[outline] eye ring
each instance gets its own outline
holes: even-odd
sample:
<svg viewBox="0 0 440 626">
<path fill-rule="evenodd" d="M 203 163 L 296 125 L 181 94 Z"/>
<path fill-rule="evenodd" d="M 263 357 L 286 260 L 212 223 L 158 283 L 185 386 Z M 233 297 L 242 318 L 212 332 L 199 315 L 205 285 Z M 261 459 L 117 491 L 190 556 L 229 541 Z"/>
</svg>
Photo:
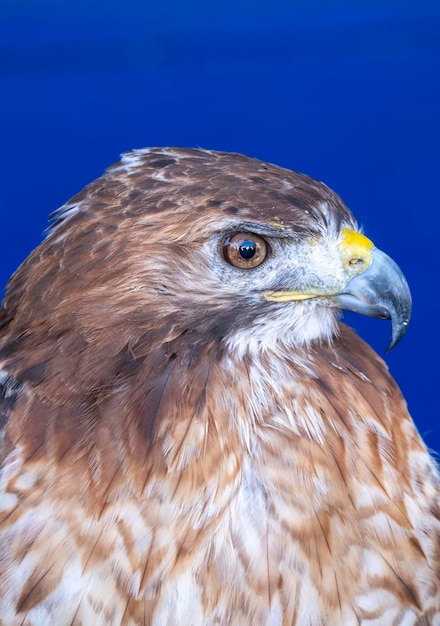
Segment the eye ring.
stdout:
<svg viewBox="0 0 440 626">
<path fill-rule="evenodd" d="M 224 259 L 233 266 L 242 269 L 252 269 L 257 267 L 263 263 L 267 257 L 269 252 L 269 245 L 263 238 L 253 233 L 247 232 L 238 232 L 227 236 L 223 239 L 222 248 L 222 254 Z"/>
</svg>

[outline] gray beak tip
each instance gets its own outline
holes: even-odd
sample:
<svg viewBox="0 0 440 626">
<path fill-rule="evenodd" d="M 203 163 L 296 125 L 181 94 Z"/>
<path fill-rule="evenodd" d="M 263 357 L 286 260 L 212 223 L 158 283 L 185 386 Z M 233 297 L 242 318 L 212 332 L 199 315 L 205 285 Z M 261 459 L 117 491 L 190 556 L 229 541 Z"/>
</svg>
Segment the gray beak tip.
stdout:
<svg viewBox="0 0 440 626">
<path fill-rule="evenodd" d="M 392 339 L 389 345 L 386 349 L 386 352 L 390 352 L 400 341 L 406 332 L 409 324 L 409 319 L 403 320 L 397 325 L 393 323 L 392 335 Z"/>
</svg>

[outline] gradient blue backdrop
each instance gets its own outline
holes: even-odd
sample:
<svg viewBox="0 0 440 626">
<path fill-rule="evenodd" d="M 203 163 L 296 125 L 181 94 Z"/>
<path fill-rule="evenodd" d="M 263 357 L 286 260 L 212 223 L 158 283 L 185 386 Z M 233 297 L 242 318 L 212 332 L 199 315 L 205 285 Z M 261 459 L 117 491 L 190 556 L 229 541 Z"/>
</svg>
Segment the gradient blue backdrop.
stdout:
<svg viewBox="0 0 440 626">
<path fill-rule="evenodd" d="M 1 188 L 0 277 L 1 286 L 41 238 L 48 214 L 96 177 L 126 149 L 151 145 L 185 145 L 241 152 L 313 175 L 338 191 L 353 210 L 368 235 L 401 265 L 412 288 L 414 303 L 413 321 L 406 337 L 386 358 L 407 399 L 411 413 L 429 445 L 440 451 L 438 391 L 440 289 L 439 282 L 438 182 L 440 134 L 440 5 L 439 1 L 365 0 L 288 0 L 157 1 L 113 0 L 2 0 L 0 7 L 0 155 Z M 348 319 L 382 356 L 390 336 L 389 323 L 350 315 Z"/>
</svg>

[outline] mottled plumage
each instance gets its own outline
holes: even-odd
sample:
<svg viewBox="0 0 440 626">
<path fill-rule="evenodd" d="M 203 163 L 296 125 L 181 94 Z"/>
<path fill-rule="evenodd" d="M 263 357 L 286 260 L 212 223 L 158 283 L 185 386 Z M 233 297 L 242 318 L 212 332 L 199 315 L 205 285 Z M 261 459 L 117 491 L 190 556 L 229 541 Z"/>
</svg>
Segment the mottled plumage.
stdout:
<svg viewBox="0 0 440 626">
<path fill-rule="evenodd" d="M 48 235 L 11 278 L 0 317 L 0 624 L 8 625 L 282 626 L 424 626 L 440 624 L 440 548 L 439 474 L 408 413 L 403 398 L 382 360 L 350 329 L 338 321 L 340 306 L 393 320 L 393 344 L 400 338 L 409 319 L 409 293 L 399 270 L 363 236 L 342 200 L 324 185 L 308 177 L 240 155 L 189 149 L 153 149 L 130 152 L 57 212 Z M 376 289 L 363 298 L 367 277 Z"/>
</svg>

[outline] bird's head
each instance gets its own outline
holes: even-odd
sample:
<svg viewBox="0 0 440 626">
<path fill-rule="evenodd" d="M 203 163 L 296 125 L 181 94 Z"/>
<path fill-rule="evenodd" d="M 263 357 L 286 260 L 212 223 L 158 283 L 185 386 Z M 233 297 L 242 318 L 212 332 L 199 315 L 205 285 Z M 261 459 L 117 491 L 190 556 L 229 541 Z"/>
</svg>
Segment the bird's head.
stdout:
<svg viewBox="0 0 440 626">
<path fill-rule="evenodd" d="M 93 344 L 99 361 L 99 346 L 112 346 L 112 354 L 128 345 L 135 355 L 140 343 L 171 342 L 184 334 L 191 343 L 221 338 L 231 347 L 244 348 L 251 343 L 264 348 L 281 340 L 290 347 L 330 340 L 337 331 L 337 317 L 341 308 L 392 320 L 392 348 L 403 335 L 410 319 L 411 301 L 408 286 L 398 266 L 359 231 L 354 218 L 340 198 L 323 184 L 308 177 L 240 155 L 190 149 L 150 149 L 131 152 L 55 214 L 56 221 L 46 239 L 17 272 L 11 282 L 5 306 L 18 325 L 22 319 L 22 335 L 40 331 L 59 338 L 70 335 L 73 350 Z"/>
</svg>

